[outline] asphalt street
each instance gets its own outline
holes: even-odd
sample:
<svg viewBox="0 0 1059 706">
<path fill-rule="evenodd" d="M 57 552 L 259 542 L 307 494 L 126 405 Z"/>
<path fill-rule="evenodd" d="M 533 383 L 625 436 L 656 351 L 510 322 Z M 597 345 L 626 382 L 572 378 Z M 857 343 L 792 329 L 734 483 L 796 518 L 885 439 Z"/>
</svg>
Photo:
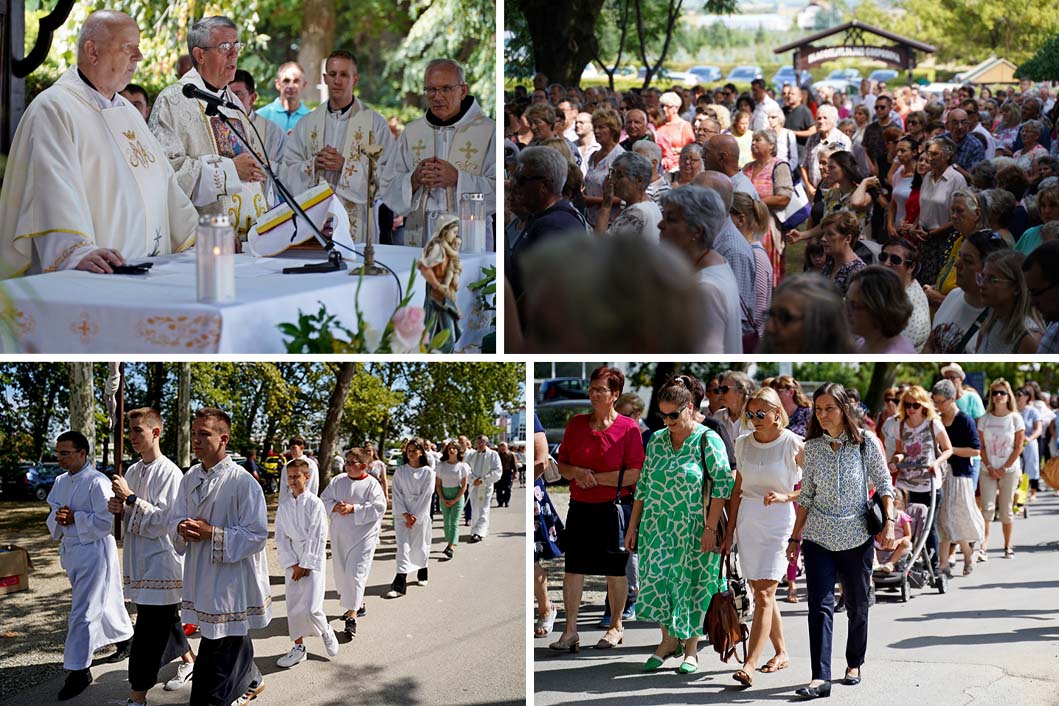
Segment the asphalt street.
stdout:
<svg viewBox="0 0 1059 706">
<path fill-rule="evenodd" d="M 392 518 L 387 514 L 366 594 L 367 615 L 358 621 L 358 636 L 350 642 L 343 636 L 339 656 L 329 661 L 319 638 L 305 639 L 310 658 L 290 669 L 279 668 L 275 661 L 289 650 L 283 577 L 277 563 L 273 539 L 269 539 L 269 560 L 272 588 L 272 621 L 266 629 L 252 632 L 256 663 L 265 676 L 266 689 L 253 704 L 295 704 L 313 706 L 357 704 L 407 706 L 466 706 L 524 704 L 526 697 L 526 664 L 524 655 L 526 568 L 526 491 L 515 486 L 510 507 L 492 508 L 490 534 L 481 544 L 465 544 L 470 528 L 461 527 L 461 542 L 451 562 L 440 553 L 444 546 L 440 512 L 434 519 L 429 585 L 421 588 L 410 581 L 407 596 L 389 601 L 382 597 L 393 579 L 395 550 Z M 99 651 L 91 670 L 96 682 L 68 705 L 124 704 L 128 695 L 127 662 L 111 665 L 103 660 L 112 650 Z M 4 706 L 36 706 L 53 703 L 63 681 L 61 676 L 15 694 Z M 329 559 L 325 609 L 336 630 L 341 630 L 341 614 Z M 159 685 L 148 694 L 151 706 L 187 703 L 190 687 L 168 693 Z M 164 667 L 159 678 L 164 682 L 175 674 L 176 662 Z M 199 641 L 197 636 L 191 640 L 193 649 Z"/>
<path fill-rule="evenodd" d="M 1016 704 L 1023 706 L 1056 706 L 1059 702 L 1059 496 L 1048 490 L 1031 506 L 1029 519 L 1017 518 L 1014 527 L 1015 557 L 1003 559 L 999 524 L 994 525 L 989 562 L 978 564 L 972 576 L 960 577 L 961 563 L 945 596 L 926 588 L 914 591 L 910 602 L 901 604 L 895 594 L 882 592 L 869 617 L 869 646 L 861 684 L 852 688 L 836 683 L 827 704 L 945 706 Z M 593 703 L 635 706 L 667 706 L 671 704 L 764 704 L 796 701 L 793 691 L 811 680 L 804 585 L 799 578 L 800 604 L 780 602 L 791 668 L 772 674 L 755 673 L 753 687 L 744 690 L 731 677 L 740 665 L 733 659 L 726 666 L 707 645 L 700 648 L 700 672 L 685 677 L 676 671 L 679 661 L 671 658 L 659 672 L 644 675 L 639 669 L 661 638 L 657 626 L 643 622 L 626 623 L 625 645 L 606 652 L 591 648 L 604 632 L 594 626 L 601 614 L 600 593 L 591 594 L 581 612 L 580 630 L 582 650 L 578 655 L 551 653 L 546 647 L 562 631 L 562 610 L 552 636 L 534 641 L 534 703 L 540 706 Z M 840 679 L 844 669 L 845 616 L 839 613 L 835 625 L 832 673 Z M 550 595 L 561 604 L 561 561 L 551 567 Z M 556 493 L 553 500 L 564 517 L 567 495 Z M 760 663 L 772 655 L 768 648 Z"/>
</svg>

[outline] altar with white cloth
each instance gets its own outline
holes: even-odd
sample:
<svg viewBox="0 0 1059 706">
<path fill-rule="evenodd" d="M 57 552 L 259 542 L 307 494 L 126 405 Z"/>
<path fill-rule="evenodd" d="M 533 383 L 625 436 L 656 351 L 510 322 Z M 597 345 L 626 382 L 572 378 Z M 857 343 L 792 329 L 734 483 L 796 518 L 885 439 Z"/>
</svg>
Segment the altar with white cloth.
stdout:
<svg viewBox="0 0 1059 706">
<path fill-rule="evenodd" d="M 316 315 L 322 303 L 348 330 L 358 330 L 354 305 L 359 278 L 348 271 L 314 274 L 281 274 L 282 268 L 325 260 L 321 253 L 300 253 L 292 257 L 256 258 L 249 254 L 235 255 L 236 301 L 224 304 L 199 303 L 196 297 L 195 250 L 151 259 L 154 264 L 148 275 L 99 275 L 73 269 L 0 281 L 0 304 L 13 313 L 11 327 L 18 353 L 178 353 L 197 354 L 286 353 L 284 338 L 277 325 L 286 322 L 297 323 L 299 312 Z M 359 298 L 361 310 L 370 327 L 381 333 L 401 298 L 410 274 L 422 252 L 421 248 L 377 245 L 376 260 L 393 268 L 401 283 L 400 293 L 391 275 L 364 277 Z M 463 267 L 458 297 L 463 333 L 455 351 L 478 352 L 477 345 L 491 323 L 489 312 L 481 312 L 468 285 L 483 278 L 482 269 L 496 265 L 493 252 L 460 253 Z M 410 306 L 423 307 L 425 283 L 418 271 Z M 348 262 L 351 271 L 360 263 Z"/>
</svg>

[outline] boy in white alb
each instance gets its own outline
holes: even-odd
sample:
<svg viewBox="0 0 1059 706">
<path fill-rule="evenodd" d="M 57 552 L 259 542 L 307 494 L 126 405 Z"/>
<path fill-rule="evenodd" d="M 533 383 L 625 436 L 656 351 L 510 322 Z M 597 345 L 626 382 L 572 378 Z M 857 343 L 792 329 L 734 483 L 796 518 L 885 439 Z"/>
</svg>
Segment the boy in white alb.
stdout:
<svg viewBox="0 0 1059 706">
<path fill-rule="evenodd" d="M 327 513 L 321 499 L 306 490 L 310 469 L 306 459 L 294 459 L 286 465 L 286 481 L 292 494 L 280 501 L 275 518 L 275 532 L 279 562 L 284 569 L 289 636 L 295 643 L 289 652 L 277 661 L 279 667 L 290 668 L 307 659 L 304 637 L 320 635 L 329 656 L 334 657 L 338 652 L 338 641 L 326 618 L 323 608 L 326 573 Z"/>
<path fill-rule="evenodd" d="M 335 477 L 323 492 L 321 499 L 331 519 L 331 540 L 335 579 L 344 613 L 345 630 L 351 637 L 356 635 L 356 618 L 362 606 L 366 583 L 379 539 L 382 520 L 386 509 L 386 498 L 381 483 L 366 471 L 373 457 L 367 449 L 355 448 L 347 452 L 345 459 L 346 475 Z"/>
<path fill-rule="evenodd" d="M 176 552 L 169 531 L 167 515 L 176 498 L 182 474 L 179 468 L 161 453 L 162 418 L 153 408 L 138 408 L 128 413 L 130 423 L 129 438 L 132 448 L 142 456 L 123 476 L 114 476 L 111 486 L 115 496 L 107 504 L 111 513 L 124 516 L 123 575 L 125 597 L 138 607 L 129 663 L 130 706 L 145 706 L 147 693 L 157 682 L 159 669 L 178 657 L 182 660 L 175 677 L 165 684 L 166 690 L 179 689 L 191 680 L 194 666 L 194 657 L 182 627 L 179 611 L 183 584 L 183 558 Z"/>
</svg>

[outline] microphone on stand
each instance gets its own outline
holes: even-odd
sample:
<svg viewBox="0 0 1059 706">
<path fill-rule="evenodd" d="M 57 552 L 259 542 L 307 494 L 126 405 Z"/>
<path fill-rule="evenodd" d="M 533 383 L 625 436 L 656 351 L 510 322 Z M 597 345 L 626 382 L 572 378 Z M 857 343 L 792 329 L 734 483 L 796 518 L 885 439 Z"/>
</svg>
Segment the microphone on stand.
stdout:
<svg viewBox="0 0 1059 706">
<path fill-rule="evenodd" d="M 220 97 L 211 94 L 199 88 L 191 83 L 186 83 L 182 88 L 182 93 L 185 97 L 198 99 L 215 108 L 220 107 L 241 112 L 244 112 L 242 108 Z"/>
</svg>

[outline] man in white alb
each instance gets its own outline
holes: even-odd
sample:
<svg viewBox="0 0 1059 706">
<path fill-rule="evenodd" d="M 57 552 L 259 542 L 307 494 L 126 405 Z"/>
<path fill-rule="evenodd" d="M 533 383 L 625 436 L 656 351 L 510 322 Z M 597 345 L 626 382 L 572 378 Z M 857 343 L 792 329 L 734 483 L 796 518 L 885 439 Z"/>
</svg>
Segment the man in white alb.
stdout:
<svg viewBox="0 0 1059 706">
<path fill-rule="evenodd" d="M 265 499 L 260 484 L 227 454 L 231 423 L 228 414 L 216 408 L 197 409 L 192 428 L 192 449 L 200 463 L 192 467 L 182 479 L 168 522 L 177 535 L 174 548 L 185 556 L 182 609 L 183 622 L 199 625 L 201 637 L 190 697 L 190 706 L 229 706 L 238 699 L 242 704 L 264 690 L 263 677 L 253 661 L 254 653 L 248 630 L 266 627 L 271 620 L 271 599 L 265 548 L 269 530 Z"/>
<path fill-rule="evenodd" d="M 353 96 L 359 80 L 356 59 L 350 52 L 340 50 L 332 52 L 326 61 L 323 80 L 328 89 L 328 100 L 298 122 L 287 139 L 280 178 L 295 195 L 325 181 L 331 185 L 349 217 L 351 235 L 355 242 L 365 242 L 367 233 L 367 217 L 374 217 L 374 204 L 368 204 L 369 153 L 375 152 L 374 180 L 376 185 L 381 184 L 382 164 L 392 151 L 394 141 L 385 118 Z M 373 228 L 374 237 L 377 241 L 378 230 Z"/>
<path fill-rule="evenodd" d="M 219 99 L 236 105 L 238 100 L 227 87 L 235 76 L 237 60 L 242 47 L 235 24 L 228 18 L 214 16 L 197 21 L 188 32 L 187 44 L 194 66 L 175 84 L 163 89 L 156 99 L 150 122 L 150 128 L 163 146 L 182 188 L 202 215 L 228 214 L 238 234 L 243 236 L 262 214 L 269 210 L 265 173 L 244 143 L 218 115 L 206 115 L 206 102 L 182 94 L 184 87 L 189 84 Z M 220 107 L 218 111 L 228 118 L 257 154 L 264 155 L 264 148 L 250 127 L 250 120 L 243 110 Z"/>
<path fill-rule="evenodd" d="M 303 460 L 308 464 L 309 474 L 306 486 L 306 491 L 314 495 L 319 495 L 320 474 L 316 460 L 304 454 L 306 443 L 303 437 L 295 436 L 289 440 L 287 451 L 290 456 L 291 460 L 286 463 L 280 481 L 280 500 L 291 496 L 291 491 L 287 481 L 287 473 L 286 469 L 292 460 Z"/>
<path fill-rule="evenodd" d="M 406 245 L 424 245 L 433 234 L 434 221 L 443 214 L 458 214 L 460 199 L 465 194 L 480 193 L 484 196 L 487 216 L 495 214 L 495 123 L 484 114 L 474 98 L 469 96 L 463 68 L 457 62 L 447 59 L 436 59 L 427 64 L 423 87 L 429 103 L 427 115 L 409 124 L 398 140 L 393 154 L 387 159 L 380 185 L 380 197 L 395 213 L 406 217 Z"/>
<path fill-rule="evenodd" d="M 141 455 L 141 459 L 132 465 L 123 476 L 114 476 L 111 485 L 114 495 L 107 505 L 111 513 L 124 516 L 124 534 L 122 562 L 125 597 L 138 607 L 129 661 L 129 681 L 132 690 L 126 706 L 146 706 L 148 691 L 157 683 L 159 668 L 180 657 L 181 661 L 176 676 L 165 684 L 166 690 L 179 689 L 192 679 L 194 658 L 181 623 L 179 610 L 183 584 L 183 558 L 174 550 L 167 515 L 175 500 L 182 475 L 179 467 L 161 453 L 162 417 L 153 408 L 140 408 L 129 411 L 129 440 L 133 450 Z"/>
<path fill-rule="evenodd" d="M 181 188 L 160 144 L 147 129 L 139 112 L 119 92 L 128 84 L 142 56 L 139 49 L 140 32 L 134 20 L 125 13 L 103 10 L 90 14 L 79 33 L 77 64 L 31 102 L 18 126 L 7 163 L 0 200 L 0 278 L 73 268 L 106 275 L 126 261 L 184 250 L 193 244 L 197 214 Z"/>
<path fill-rule="evenodd" d="M 67 700 L 81 693 L 93 681 L 89 669 L 94 651 L 108 644 L 130 640 L 135 632 L 123 602 L 120 567 L 115 539 L 112 534 L 114 519 L 108 510 L 108 502 L 113 495 L 108 480 L 88 461 L 89 445 L 84 435 L 76 431 L 68 431 L 59 435 L 56 442 L 56 457 L 65 472 L 57 477 L 47 499 L 50 509 L 47 525 L 52 538 L 60 541 L 60 562 L 71 583 L 71 608 L 64 650 L 64 668 L 69 671 L 65 683 L 58 695 L 58 700 Z"/>
<path fill-rule="evenodd" d="M 479 435 L 476 439 L 475 449 L 465 454 L 465 461 L 471 469 L 468 490 L 472 511 L 471 530 L 472 534 L 471 543 L 480 542 L 488 535 L 490 507 L 494 491 L 494 485 L 502 476 L 502 465 L 498 452 L 488 447 L 488 438 L 484 435 Z"/>
</svg>

